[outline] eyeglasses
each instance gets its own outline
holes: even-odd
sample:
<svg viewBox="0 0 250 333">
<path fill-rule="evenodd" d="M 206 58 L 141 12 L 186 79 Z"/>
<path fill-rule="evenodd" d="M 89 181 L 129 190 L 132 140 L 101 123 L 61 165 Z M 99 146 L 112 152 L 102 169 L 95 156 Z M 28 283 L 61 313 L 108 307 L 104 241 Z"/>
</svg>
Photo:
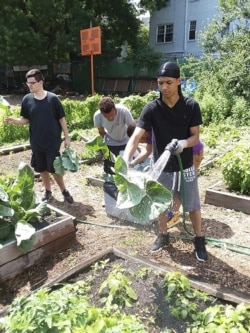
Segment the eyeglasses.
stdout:
<svg viewBox="0 0 250 333">
<path fill-rule="evenodd" d="M 26 85 L 29 85 L 27 86 L 32 85 L 33 86 L 34 85 L 39 82 L 37 81 L 33 81 L 35 82 L 26 82 Z"/>
</svg>

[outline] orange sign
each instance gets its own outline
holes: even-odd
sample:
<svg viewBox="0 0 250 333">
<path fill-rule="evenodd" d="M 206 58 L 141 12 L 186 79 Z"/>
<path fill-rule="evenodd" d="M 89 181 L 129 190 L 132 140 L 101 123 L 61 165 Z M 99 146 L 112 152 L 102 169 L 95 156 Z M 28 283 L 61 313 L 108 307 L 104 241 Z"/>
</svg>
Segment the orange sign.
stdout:
<svg viewBox="0 0 250 333">
<path fill-rule="evenodd" d="M 100 26 L 96 27 L 82 30 L 80 30 L 81 48 L 81 55 L 83 56 L 90 55 L 101 54 L 101 31 Z"/>
</svg>

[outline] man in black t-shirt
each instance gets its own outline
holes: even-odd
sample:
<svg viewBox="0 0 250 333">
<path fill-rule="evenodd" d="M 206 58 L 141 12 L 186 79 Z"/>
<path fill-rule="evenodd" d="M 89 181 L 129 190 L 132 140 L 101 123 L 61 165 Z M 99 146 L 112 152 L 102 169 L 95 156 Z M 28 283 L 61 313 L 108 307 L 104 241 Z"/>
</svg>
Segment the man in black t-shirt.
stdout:
<svg viewBox="0 0 250 333">
<path fill-rule="evenodd" d="M 44 77 L 40 70 L 36 69 L 32 69 L 26 73 L 26 83 L 29 88 L 30 92 L 23 98 L 21 106 L 20 118 L 7 117 L 4 122 L 19 125 L 24 125 L 29 124 L 29 131 L 31 148 L 32 152 L 31 165 L 35 171 L 40 173 L 45 188 L 45 192 L 42 198 L 43 201 L 50 199 L 52 195 L 50 179 L 50 174 L 51 172 L 62 193 L 65 201 L 69 203 L 73 203 L 73 199 L 69 192 L 65 187 L 63 177 L 55 172 L 53 165 L 55 158 L 60 155 L 61 137 L 61 132 L 63 131 L 65 139 L 65 146 L 70 146 L 70 139 L 68 133 L 67 125 L 65 119 L 65 114 L 61 103 L 58 97 L 53 93 L 47 91 L 43 89 Z"/>
<path fill-rule="evenodd" d="M 128 163 L 136 148 L 141 138 L 148 128 L 152 128 L 153 134 L 153 151 L 154 161 L 155 163 L 173 139 L 178 139 L 177 149 L 173 151 L 166 165 L 164 170 L 157 180 L 173 192 L 173 205 L 172 210 L 178 211 L 180 203 L 185 203 L 184 209 L 188 212 L 192 223 L 195 235 L 194 241 L 196 256 L 199 261 L 203 261 L 207 260 L 207 252 L 205 246 L 205 238 L 201 233 L 201 210 L 199 193 L 198 189 L 197 174 L 193 164 L 193 148 L 199 141 L 199 127 L 202 123 L 202 119 L 199 105 L 194 99 L 183 96 L 181 90 L 180 68 L 175 63 L 167 62 L 161 66 L 158 72 L 158 84 L 160 92 L 160 97 L 147 104 L 143 109 L 134 132 L 127 145 L 124 154 L 124 159 Z M 159 234 L 151 248 L 151 252 L 156 252 L 169 244 L 169 235 L 167 231 L 167 227 L 169 216 L 165 213 L 160 215 L 158 220 L 159 226 Z M 186 193 L 184 202 L 182 192 L 180 167 L 177 154 L 180 156 L 184 172 L 185 186 Z"/>
</svg>

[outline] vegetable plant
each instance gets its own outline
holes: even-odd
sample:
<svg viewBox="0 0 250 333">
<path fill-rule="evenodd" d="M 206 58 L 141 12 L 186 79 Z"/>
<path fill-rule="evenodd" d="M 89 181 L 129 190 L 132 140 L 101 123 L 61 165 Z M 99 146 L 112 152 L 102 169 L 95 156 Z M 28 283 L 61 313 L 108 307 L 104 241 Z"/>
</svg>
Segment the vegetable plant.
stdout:
<svg viewBox="0 0 250 333">
<path fill-rule="evenodd" d="M 91 305 L 86 294 L 89 289 L 89 285 L 84 281 L 79 281 L 73 284 L 67 284 L 58 289 L 54 290 L 44 288 L 29 296 L 18 298 L 13 302 L 8 311 L 8 316 L 0 319 L 0 330 L 3 329 L 5 333 L 30 333 L 44 333 L 48 332 L 59 333 L 75 333 L 86 332 L 91 333 L 116 332 L 145 333 L 147 332 L 143 324 L 133 315 L 125 315 L 118 310 L 114 311 L 110 311 L 105 308 L 98 308 Z"/>
<path fill-rule="evenodd" d="M 209 296 L 206 294 L 195 289 L 191 288 L 190 282 L 188 278 L 184 275 L 178 272 L 171 273 L 165 274 L 163 288 L 167 291 L 166 300 L 169 301 L 173 300 L 170 308 L 171 314 L 175 317 L 180 318 L 184 320 L 188 317 L 192 319 L 196 319 L 197 312 L 199 308 L 199 303 L 198 305 L 197 299 L 201 299 L 205 302 L 209 300 Z"/>
<path fill-rule="evenodd" d="M 0 318 L 0 332 L 11 333 L 27 332 L 40 333 L 52 332 L 57 333 L 78 333 L 82 332 L 91 333 L 146 333 L 154 331 L 155 316 L 151 314 L 150 307 L 141 307 L 141 301 L 132 287 L 132 277 L 139 278 L 138 271 L 134 274 L 119 264 L 115 264 L 107 277 L 103 271 L 104 279 L 100 282 L 100 275 L 96 280 L 101 283 L 98 294 L 95 284 L 91 287 L 93 280 L 84 278 L 80 281 L 60 284 L 50 288 L 42 288 L 28 296 L 17 297 L 9 307 L 5 316 Z M 208 333 L 227 332 L 248 333 L 250 325 L 250 306 L 241 303 L 236 306 L 230 304 L 224 305 L 215 298 L 210 296 L 191 287 L 188 277 L 178 272 L 170 272 L 163 275 L 162 293 L 169 305 L 170 312 L 181 324 L 186 333 Z M 124 314 L 135 312 L 133 307 L 136 303 L 142 309 L 135 315 Z M 178 332 L 172 328 L 161 326 L 161 332 Z M 157 275 L 156 271 L 150 270 L 146 267 L 142 267 L 141 272 L 145 271 Z M 103 260 L 97 269 L 106 268 L 107 261 Z M 91 304 L 98 304 L 101 300 L 102 307 Z"/>
<path fill-rule="evenodd" d="M 141 221 L 146 221 L 155 219 L 170 206 L 172 199 L 172 195 L 169 190 L 158 182 L 150 178 L 147 173 L 128 169 L 127 165 L 121 156 L 117 156 L 115 164 L 115 170 L 114 181 L 119 191 L 117 199 L 117 207 L 121 209 L 129 208 L 130 213 L 135 217 Z"/>
<path fill-rule="evenodd" d="M 131 280 L 124 274 L 124 270 L 123 270 L 118 264 L 108 276 L 108 278 L 100 285 L 99 294 L 107 288 L 107 296 L 102 296 L 101 300 L 106 306 L 109 310 L 113 306 L 123 307 L 125 306 L 132 307 L 133 301 L 137 301 L 137 294 L 131 286 Z"/>
<path fill-rule="evenodd" d="M 47 209 L 47 203 L 46 201 L 39 204 L 36 203 L 36 198 L 34 190 L 34 173 L 30 166 L 24 163 L 20 163 L 16 179 L 0 179 L 0 215 L 1 217 L 0 224 L 6 226 L 8 222 L 10 231 L 14 229 L 14 233 L 17 243 L 17 245 L 21 251 L 25 252 L 29 251 L 33 244 L 36 230 L 32 224 L 33 221 L 36 220 L 45 214 Z"/>
<path fill-rule="evenodd" d="M 66 147 L 65 149 L 60 156 L 57 156 L 54 161 L 53 165 L 56 173 L 59 174 L 63 176 L 65 172 L 65 170 L 68 170 L 72 172 L 76 172 L 78 170 L 79 166 L 79 158 L 76 151 L 75 151 L 69 147 Z"/>
<path fill-rule="evenodd" d="M 249 145 L 245 144 L 239 144 L 221 158 L 220 163 L 222 170 L 223 179 L 230 190 L 243 194 L 250 195 L 250 181 L 249 162 L 250 156 L 249 149 Z"/>
<path fill-rule="evenodd" d="M 87 142 L 86 141 L 85 147 L 91 151 L 92 151 L 96 152 L 101 151 L 104 157 L 105 158 L 109 158 L 109 151 L 108 146 L 104 143 L 104 139 L 100 136 L 97 136 L 95 137 Z"/>
<path fill-rule="evenodd" d="M 172 193 L 158 182 L 149 177 L 149 175 L 145 172 L 141 172 L 130 169 L 128 169 L 125 162 L 121 156 L 113 157 L 115 164 L 114 168 L 115 174 L 112 178 L 112 180 L 118 188 L 117 207 L 121 209 L 129 209 L 131 215 L 142 221 L 148 221 L 156 218 L 170 206 L 172 199 Z M 107 146 L 103 141 L 102 136 L 98 136 L 86 143 L 86 148 L 87 148 L 93 151 L 101 151 L 106 159 L 110 154 Z"/>
</svg>

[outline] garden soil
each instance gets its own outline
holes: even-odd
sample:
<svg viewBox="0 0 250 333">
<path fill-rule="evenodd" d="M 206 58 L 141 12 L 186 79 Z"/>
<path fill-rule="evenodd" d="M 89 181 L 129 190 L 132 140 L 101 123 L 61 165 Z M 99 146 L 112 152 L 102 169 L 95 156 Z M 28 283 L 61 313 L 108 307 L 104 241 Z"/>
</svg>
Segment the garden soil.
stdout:
<svg viewBox="0 0 250 333">
<path fill-rule="evenodd" d="M 193 244 L 186 229 L 192 232 L 191 223 L 187 217 L 185 227 L 181 223 L 170 229 L 171 237 L 171 243 L 169 247 L 155 254 L 151 254 L 149 250 L 156 237 L 157 229 L 155 224 L 147 225 L 129 223 L 107 215 L 104 204 L 103 187 L 91 185 L 88 181 L 88 177 L 102 177 L 102 160 L 91 164 L 82 163 L 77 173 L 66 172 L 65 181 L 67 187 L 74 197 L 74 203 L 70 205 L 64 202 L 62 195 L 51 178 L 53 197 L 50 204 L 74 216 L 77 220 L 76 229 L 76 241 L 71 247 L 60 253 L 53 253 L 47 258 L 36 264 L 24 272 L 0 285 L 0 310 L 2 310 L 12 302 L 15 297 L 25 295 L 57 278 L 83 261 L 97 255 L 109 247 L 121 248 L 130 253 L 137 254 L 162 266 L 170 267 L 175 270 L 184 271 L 216 287 L 219 291 L 228 288 L 250 295 L 250 280 L 249 247 L 250 216 L 241 212 L 205 204 L 206 189 L 213 185 L 222 179 L 220 170 L 214 167 L 207 169 L 199 174 L 199 183 L 202 206 L 202 226 L 203 232 L 207 237 L 234 244 L 233 250 L 225 242 L 222 248 L 219 242 L 214 245 L 208 242 L 207 247 L 209 258 L 208 262 L 198 262 L 195 257 Z M 30 163 L 30 150 L 0 156 L 0 175 L 16 173 L 20 162 Z M 78 142 L 72 142 L 72 148 L 76 150 L 81 154 L 85 149 L 83 140 Z M 43 191 L 42 184 L 38 176 L 35 183 L 35 188 L 38 195 L 42 197 Z M 14 106 L 18 101 L 9 99 Z M 237 244 L 247 247 L 238 247 Z M 146 292 L 142 288 L 142 293 Z"/>
</svg>

